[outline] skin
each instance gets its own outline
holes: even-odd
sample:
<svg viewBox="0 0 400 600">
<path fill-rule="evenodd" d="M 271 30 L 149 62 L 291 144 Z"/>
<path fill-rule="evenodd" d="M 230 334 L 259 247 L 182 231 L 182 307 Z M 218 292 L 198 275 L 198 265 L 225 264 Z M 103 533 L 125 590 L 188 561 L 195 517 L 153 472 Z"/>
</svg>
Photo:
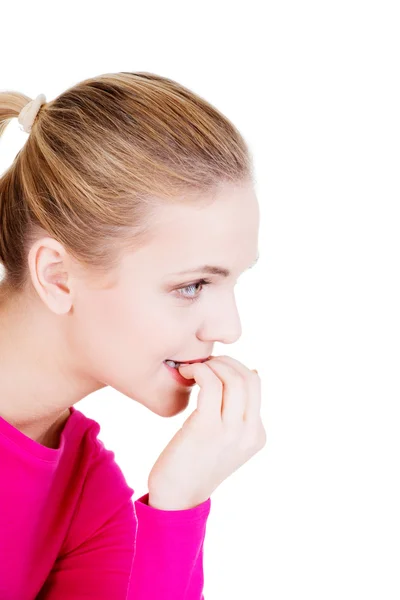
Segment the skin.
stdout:
<svg viewBox="0 0 400 600">
<path fill-rule="evenodd" d="M 42 237 L 32 245 L 28 256 L 30 286 L 23 295 L 7 300 L 7 296 L 0 297 L 0 415 L 30 438 L 46 446 L 57 448 L 60 434 L 70 413 L 68 408 L 93 392 L 109 385 L 162 417 L 170 417 L 181 413 L 188 405 L 193 387 L 180 386 L 172 377 L 163 363 L 166 358 L 187 361 L 212 355 L 214 343 L 232 344 L 241 337 L 241 325 L 234 294 L 234 287 L 240 275 L 254 263 L 258 255 L 259 208 L 253 184 L 222 184 L 217 194 L 201 206 L 169 205 L 159 206 L 152 230 L 154 234 L 148 244 L 134 253 L 126 253 L 113 273 L 113 285 L 95 285 L 83 272 L 62 245 L 51 237 Z M 174 273 L 204 264 L 215 265 L 231 269 L 229 278 L 201 273 L 183 275 Z M 177 289 L 194 284 L 203 278 L 213 282 L 203 288 L 198 284 L 180 291 Z"/>
</svg>

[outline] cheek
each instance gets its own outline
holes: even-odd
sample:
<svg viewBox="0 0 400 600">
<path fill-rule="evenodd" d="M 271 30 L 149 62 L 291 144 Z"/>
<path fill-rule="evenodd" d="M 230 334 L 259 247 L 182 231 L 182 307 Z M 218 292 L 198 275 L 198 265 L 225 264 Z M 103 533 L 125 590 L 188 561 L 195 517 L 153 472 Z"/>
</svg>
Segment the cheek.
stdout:
<svg viewBox="0 0 400 600">
<path fill-rule="evenodd" d="M 171 416 L 177 414 L 186 408 L 188 403 L 188 390 L 179 390 L 162 361 L 185 351 L 193 341 L 193 328 L 188 326 L 189 319 L 179 319 L 179 313 L 175 307 L 171 308 L 165 298 L 156 301 L 152 298 L 122 296 L 113 292 L 90 292 L 79 296 L 79 300 L 74 307 L 73 316 L 69 323 L 71 346 L 71 355 L 81 374 L 116 390 L 124 395 L 137 401 L 161 416 Z"/>
<path fill-rule="evenodd" d="M 130 373 L 134 372 L 145 374 L 154 370 L 155 363 L 162 363 L 169 348 L 175 348 L 178 333 L 176 321 L 171 320 L 165 305 L 151 297 L 123 294 L 117 290 L 90 290 L 80 295 L 74 307 L 71 339 L 74 352 L 79 353 L 79 359 L 90 371 L 93 376 Z"/>
</svg>

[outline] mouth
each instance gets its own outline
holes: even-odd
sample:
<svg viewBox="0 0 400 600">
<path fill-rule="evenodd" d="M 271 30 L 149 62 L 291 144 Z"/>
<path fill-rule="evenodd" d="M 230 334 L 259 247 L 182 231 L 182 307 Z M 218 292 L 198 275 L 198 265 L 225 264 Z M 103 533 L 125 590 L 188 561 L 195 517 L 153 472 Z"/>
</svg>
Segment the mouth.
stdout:
<svg viewBox="0 0 400 600">
<path fill-rule="evenodd" d="M 194 386 L 196 382 L 195 379 L 191 378 L 190 379 L 183 377 L 179 371 L 179 367 L 181 363 L 177 363 L 176 366 L 172 366 L 174 363 L 174 361 L 166 360 L 164 364 L 169 372 L 177 383 L 186 388 Z"/>
<path fill-rule="evenodd" d="M 211 358 L 212 357 L 205 357 L 207 358 L 198 359 L 187 361 L 175 361 L 171 359 L 168 359 L 164 360 L 164 363 L 176 369 L 178 369 L 180 365 L 187 364 L 201 363 L 205 362 Z"/>
</svg>

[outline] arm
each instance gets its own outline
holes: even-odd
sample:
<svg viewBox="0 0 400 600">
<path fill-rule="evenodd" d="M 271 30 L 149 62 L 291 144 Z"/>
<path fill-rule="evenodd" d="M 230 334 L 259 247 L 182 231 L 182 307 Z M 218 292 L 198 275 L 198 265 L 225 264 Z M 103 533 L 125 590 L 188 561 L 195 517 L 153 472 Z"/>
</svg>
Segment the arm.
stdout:
<svg viewBox="0 0 400 600">
<path fill-rule="evenodd" d="M 136 600 L 147 598 L 147 600 L 204 600 L 202 592 L 204 583 L 203 568 L 203 549 L 206 530 L 206 525 L 211 505 L 211 499 L 191 509 L 174 511 L 159 510 L 148 505 L 148 493 L 135 503 L 139 526 L 137 537 L 136 554 L 133 563 L 128 596 L 127 600 Z"/>
<path fill-rule="evenodd" d="M 210 499 L 201 505 L 185 511 L 165 511 L 156 509 L 148 505 L 148 493 L 133 504 L 131 500 L 125 503 L 88 538 L 72 550 L 58 557 L 36 600 L 177 600 L 203 600 L 203 547 L 206 523 L 210 509 Z"/>
</svg>

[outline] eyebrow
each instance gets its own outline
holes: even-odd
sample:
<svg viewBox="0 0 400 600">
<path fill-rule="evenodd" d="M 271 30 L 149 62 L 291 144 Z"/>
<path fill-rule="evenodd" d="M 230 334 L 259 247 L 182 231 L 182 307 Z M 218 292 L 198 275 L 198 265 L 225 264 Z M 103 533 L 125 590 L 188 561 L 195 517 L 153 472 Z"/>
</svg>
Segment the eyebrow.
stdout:
<svg viewBox="0 0 400 600">
<path fill-rule="evenodd" d="M 226 278 L 231 275 L 231 271 L 228 269 L 222 267 L 209 265 L 204 265 L 196 268 L 175 273 L 175 275 L 181 275 L 197 273 L 206 273 L 214 275 L 219 275 Z M 249 269 L 255 266 L 259 258 L 259 254 L 255 261 L 247 268 Z"/>
</svg>

